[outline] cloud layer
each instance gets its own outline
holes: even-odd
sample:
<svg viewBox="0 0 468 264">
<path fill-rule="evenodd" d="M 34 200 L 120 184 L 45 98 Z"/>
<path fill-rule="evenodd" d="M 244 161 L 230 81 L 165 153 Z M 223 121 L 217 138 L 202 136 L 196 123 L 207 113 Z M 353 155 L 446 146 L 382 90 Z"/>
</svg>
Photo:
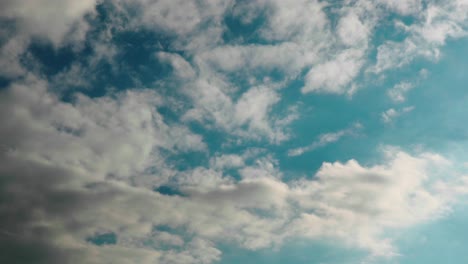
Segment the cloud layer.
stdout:
<svg viewBox="0 0 468 264">
<path fill-rule="evenodd" d="M 446 41 L 466 36 L 468 4 L 464 1 L 346 1 L 339 5 L 330 1 L 162 1 L 140 0 L 67 1 L 42 0 L 38 1 L 3 1 L 0 5 L 0 93 L 0 242 L 1 263 L 214 263 L 222 259 L 221 244 L 253 250 L 278 247 L 290 240 L 302 238 L 318 241 L 332 239 L 347 247 L 361 249 L 376 257 L 391 257 L 399 253 L 388 232 L 408 228 L 445 216 L 467 191 L 468 180 L 459 172 L 458 161 L 432 151 L 416 150 L 409 146 L 393 147 L 379 141 L 380 155 L 372 160 L 324 159 L 316 171 L 308 167 L 300 175 L 282 168 L 285 163 L 346 137 L 360 136 L 366 126 L 355 120 L 323 133 L 311 133 L 305 146 L 289 142 L 297 136 L 298 121 L 308 113 L 301 98 L 317 98 L 328 104 L 347 104 L 333 99 L 345 95 L 348 103 L 363 87 L 371 86 L 418 59 L 438 61 Z M 409 94 L 429 73 L 423 69 L 418 76 L 399 81 L 383 92 L 390 104 L 371 113 L 377 120 L 389 124 L 413 110 Z M 347 114 L 335 111 L 332 119 L 305 127 L 311 131 L 334 122 Z M 377 36 L 377 28 L 397 33 L 385 37 Z M 410 106 L 394 106 L 406 102 Z"/>
</svg>

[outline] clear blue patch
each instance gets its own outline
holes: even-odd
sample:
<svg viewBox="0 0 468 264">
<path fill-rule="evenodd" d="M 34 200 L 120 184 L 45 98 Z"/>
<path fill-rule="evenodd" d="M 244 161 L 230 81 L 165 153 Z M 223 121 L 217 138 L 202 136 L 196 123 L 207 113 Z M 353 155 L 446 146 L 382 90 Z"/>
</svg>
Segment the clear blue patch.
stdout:
<svg viewBox="0 0 468 264">
<path fill-rule="evenodd" d="M 109 245 L 113 245 L 117 243 L 117 235 L 114 233 L 105 233 L 101 234 L 98 234 L 92 237 L 87 238 L 86 240 L 89 244 L 90 243 L 94 244 L 98 246 Z"/>
<path fill-rule="evenodd" d="M 47 76 L 53 75 L 58 73 L 70 67 L 73 61 L 77 60 L 77 54 L 73 51 L 71 46 L 67 46 L 56 49 L 51 43 L 47 42 L 37 41 L 33 41 L 29 47 L 29 51 L 32 56 L 40 63 L 42 72 Z"/>
<path fill-rule="evenodd" d="M 4 89 L 8 87 L 12 81 L 13 80 L 11 80 L 8 78 L 0 76 L 0 90 Z"/>
<path fill-rule="evenodd" d="M 164 185 L 156 188 L 153 190 L 161 194 L 169 196 L 183 196 L 185 195 L 181 192 L 175 187 Z"/>
<path fill-rule="evenodd" d="M 467 205 L 457 206 L 452 215 L 440 220 L 431 222 L 411 229 L 401 234 L 397 241 L 402 256 L 397 258 L 399 264 L 417 264 L 462 263 L 468 263 L 468 252 L 465 250 L 468 243 L 468 227 L 465 222 L 468 216 Z"/>
</svg>

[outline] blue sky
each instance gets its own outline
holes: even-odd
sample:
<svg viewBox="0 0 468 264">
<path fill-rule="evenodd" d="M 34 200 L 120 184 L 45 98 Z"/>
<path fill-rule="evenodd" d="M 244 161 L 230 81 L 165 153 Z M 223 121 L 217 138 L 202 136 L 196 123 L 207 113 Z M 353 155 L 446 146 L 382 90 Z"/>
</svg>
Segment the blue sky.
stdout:
<svg viewBox="0 0 468 264">
<path fill-rule="evenodd" d="M 373 264 L 466 263 L 468 173 L 467 88 L 468 1 L 462 0 L 356 0 L 352 1 L 282 0 L 235 1 L 231 0 L 135 0 L 64 0 L 9 0 L 0 2 L 0 247 L 2 263 L 134 263 L 193 264 L 273 263 Z"/>
</svg>

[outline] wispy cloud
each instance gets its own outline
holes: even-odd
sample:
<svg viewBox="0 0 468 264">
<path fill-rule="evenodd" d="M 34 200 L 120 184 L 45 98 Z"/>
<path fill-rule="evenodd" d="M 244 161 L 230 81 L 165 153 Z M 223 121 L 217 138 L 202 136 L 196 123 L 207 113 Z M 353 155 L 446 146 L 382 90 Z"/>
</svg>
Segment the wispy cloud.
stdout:
<svg viewBox="0 0 468 264">
<path fill-rule="evenodd" d="M 355 123 L 351 127 L 336 132 L 326 133 L 319 135 L 316 141 L 311 144 L 304 147 L 295 148 L 288 151 L 288 156 L 298 156 L 303 154 L 306 152 L 312 151 L 316 149 L 338 141 L 342 138 L 346 136 L 356 135 L 363 127 L 360 123 Z"/>
<path fill-rule="evenodd" d="M 416 108 L 413 106 L 410 106 L 399 109 L 390 108 L 382 113 L 381 114 L 381 118 L 382 122 L 386 123 L 390 123 L 400 116 L 406 113 L 408 113 L 414 110 Z"/>
</svg>

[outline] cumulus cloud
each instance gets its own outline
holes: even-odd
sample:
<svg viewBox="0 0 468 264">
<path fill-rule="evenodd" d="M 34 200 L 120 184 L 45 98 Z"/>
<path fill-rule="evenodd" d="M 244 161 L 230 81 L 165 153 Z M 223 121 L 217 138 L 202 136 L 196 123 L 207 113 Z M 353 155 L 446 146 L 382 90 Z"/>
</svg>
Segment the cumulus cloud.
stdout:
<svg viewBox="0 0 468 264">
<path fill-rule="evenodd" d="M 12 253 L 0 256 L 4 262 L 29 263 L 33 259 L 38 263 L 58 263 L 80 261 L 91 263 L 113 262 L 120 263 L 212 263 L 220 258 L 222 252 L 215 247 L 217 242 L 234 242 L 245 248 L 256 249 L 281 244 L 286 238 L 295 237 L 319 238 L 333 237 L 380 255 L 395 253 L 394 249 L 384 235 L 385 229 L 406 227 L 438 216 L 448 209 L 454 194 L 463 192 L 449 192 L 454 186 L 449 182 L 437 182 L 432 168 L 444 168 L 451 163 L 437 154 L 425 153 L 413 156 L 397 149 L 387 149 L 383 163 L 372 166 L 362 166 L 356 161 L 324 163 L 313 179 L 284 182 L 275 161 L 269 158 L 259 159 L 253 164 L 243 167 L 240 162 L 230 163 L 239 166 L 240 179 L 236 180 L 218 171 L 202 167 L 173 176 L 184 196 L 159 194 L 144 186 L 135 186 L 130 176 L 143 173 L 148 166 L 145 160 L 149 151 L 157 151 L 153 147 L 181 149 L 178 138 L 159 141 L 152 132 L 158 130 L 157 136 L 164 136 L 164 125 L 154 110 L 140 108 L 147 100 L 156 100 L 147 94 L 143 96 L 131 93 L 112 99 L 80 99 L 75 104 L 61 103 L 39 88 L 37 93 L 21 93 L 32 85 L 44 85 L 33 80 L 26 85 L 16 85 L 3 92 L 2 113 L 14 114 L 16 118 L 8 120 L 1 130 L 3 151 L 0 167 L 2 177 L 1 194 L 5 202 L 0 207 L 2 232 L 0 246 Z M 104 232 L 113 232 L 117 237 L 115 245 L 98 246 L 87 242 L 88 238 Z M 224 166 L 222 160 L 239 160 L 233 157 L 221 157 L 212 163 L 215 168 Z M 165 178 L 161 172 L 153 172 L 152 177 Z M 19 258 L 19 253 L 29 251 L 28 257 Z M 100 141 L 87 141 L 88 135 L 92 136 Z M 161 226 L 169 227 L 168 231 L 156 230 Z M 197 150 L 191 143 L 187 148 Z M 112 128 L 100 129 L 111 124 Z"/>
<path fill-rule="evenodd" d="M 350 12 L 350 13 L 340 19 L 337 27 L 337 31 L 340 38 L 343 43 L 351 46 L 360 44 L 363 45 L 368 40 L 369 28 L 367 25 L 363 24 L 359 17 L 354 13 Z"/>
<path fill-rule="evenodd" d="M 2 177 L 1 192 L 4 202 L 0 207 L 2 225 L 0 246 L 12 253 L 0 256 L 3 261 L 50 263 L 72 262 L 78 260 L 93 263 L 111 262 L 118 263 L 212 263 L 222 256 L 215 243 L 229 241 L 251 250 L 281 244 L 285 239 L 293 237 L 320 238 L 336 238 L 380 255 L 392 254 L 396 251 L 385 235 L 385 230 L 410 226 L 439 216 L 447 210 L 456 195 L 464 194 L 466 189 L 447 181 L 437 180 L 437 170 L 450 171 L 450 162 L 438 155 L 429 153 L 413 155 L 391 148 L 385 150 L 386 156 L 382 163 L 372 166 L 364 166 L 353 160 L 343 163 L 324 163 L 313 178 L 285 182 L 277 162 L 271 158 L 255 158 L 255 162 L 246 164 L 249 153 L 243 158 L 235 156 L 220 156 L 211 163 L 212 168 L 199 167 L 192 170 L 178 172 L 165 163 L 160 148 L 172 151 L 199 151 L 204 149 L 203 140 L 184 140 L 196 136 L 184 127 L 168 125 L 152 106 L 162 103 L 156 94 L 149 91 L 127 92 L 110 97 L 92 99 L 81 95 L 70 103 L 62 102 L 47 91 L 47 83 L 32 77 L 23 83 L 17 83 L 2 92 L 2 111 L 4 123 L 1 128 L 2 161 L 0 167 Z M 185 195 L 162 195 L 148 187 L 173 183 Z M 116 243 L 99 246 L 89 242 L 90 237 L 110 232 L 116 235 Z M 237 169 L 241 178 L 237 179 L 224 174 L 223 169 L 228 167 Z M 320 140 L 327 143 L 339 138 L 343 133 L 323 136 Z M 27 257 L 19 258 L 20 252 L 31 252 Z M 162 226 L 170 227 L 166 231 L 156 229 Z M 143 186 L 140 178 L 146 179 Z"/>
<path fill-rule="evenodd" d="M 319 93 L 327 93 L 342 94 L 350 90 L 351 85 L 349 85 L 359 73 L 364 62 L 363 57 L 364 54 L 362 50 L 358 49 L 347 49 L 337 55 L 334 59 L 315 66 L 307 73 L 305 80 L 305 86 L 300 90 L 304 93 L 316 92 Z"/>
<path fill-rule="evenodd" d="M 326 5 L 318 1 L 295 0 L 287 2 L 277 0 L 273 1 L 258 1 L 262 5 L 266 5 L 268 13 L 268 26 L 261 31 L 262 35 L 269 39 L 278 40 L 297 40 L 303 42 L 318 42 L 319 39 L 326 36 L 326 28 L 329 22 L 323 8 Z"/>
<path fill-rule="evenodd" d="M 2 92 L 2 113 L 4 122 L 1 131 L 1 136 L 5 141 L 4 147 L 11 150 L 10 154 L 49 164 L 59 164 L 92 174 L 101 175 L 103 171 L 110 176 L 119 178 L 144 173 L 139 169 L 146 167 L 155 160 L 154 152 L 161 148 L 172 150 L 188 151 L 193 150 L 202 152 L 205 148 L 205 144 L 200 136 L 192 133 L 185 127 L 178 125 L 170 126 L 165 123 L 162 116 L 153 108 L 162 102 L 156 93 L 149 91 L 117 93 L 116 98 L 107 97 L 92 99 L 83 95 L 77 95 L 73 103 L 63 103 L 55 95 L 48 92 L 47 82 L 30 76 L 25 82 L 13 84 L 10 88 Z M 16 131 L 23 131 L 19 135 Z"/>
<path fill-rule="evenodd" d="M 376 63 L 365 72 L 380 73 L 407 65 L 418 56 L 437 60 L 447 39 L 465 36 L 467 3 L 462 0 L 423 4 L 417 0 L 348 1 L 340 7 L 321 1 L 226 1 L 110 0 L 106 1 L 8 0 L 0 3 L 0 23 L 7 25 L 0 30 L 0 74 L 8 79 L 0 93 L 0 244 L 2 263 L 179 263 L 208 264 L 221 260 L 220 243 L 253 250 L 277 246 L 292 238 L 322 239 L 327 237 L 380 256 L 398 253 L 387 231 L 409 227 L 444 215 L 468 189 L 466 177 L 456 177 L 455 165 L 442 156 L 432 153 L 409 153 L 396 148 L 385 148 L 383 157 L 373 164 L 353 160 L 324 162 L 317 172 L 308 172 L 309 177 L 297 178 L 282 170 L 273 150 L 291 137 L 290 126 L 299 116 L 298 104 L 285 101 L 284 95 L 294 95 L 293 89 L 303 84 L 302 93 L 352 94 L 361 73 L 369 63 L 367 59 L 370 49 L 376 49 Z M 154 77 L 151 67 L 148 82 L 126 71 L 130 68 L 125 62 L 113 59 L 137 48 L 126 42 L 129 33 L 147 36 L 149 41 L 141 46 L 151 46 L 150 59 L 170 68 L 172 76 Z M 116 76 L 127 74 L 132 82 L 151 89 L 108 90 L 105 95 L 97 97 L 66 90 L 75 85 L 93 89 L 102 88 L 96 79 L 108 66 Z M 369 45 L 374 29 L 380 26 L 378 16 L 387 10 L 414 18 L 414 24 L 395 23 L 405 38 L 401 40 L 384 40 L 377 48 Z M 37 43 L 54 52 L 64 48 L 73 54 L 71 64 L 50 75 L 30 53 L 30 46 Z M 300 155 L 360 132 L 361 124 L 355 124 L 342 130 L 319 135 L 310 145 L 290 150 L 289 156 Z M 253 28 L 250 36 L 229 38 L 229 18 L 241 23 L 239 27 Z M 395 102 L 402 102 L 411 86 L 402 81 L 387 92 Z M 383 122 L 390 123 L 402 114 L 412 111 L 413 107 L 389 108 L 381 116 Z M 192 154 L 203 161 L 180 168 L 173 159 L 191 160 Z M 95 242 L 106 235 L 114 239 L 100 244 Z M 223 134 L 224 138 L 210 142 L 212 134 Z M 53 92 L 55 85 L 64 87 L 60 95 Z M 132 70 L 139 71 L 146 66 L 138 63 Z M 264 149 L 241 145 L 246 141 Z M 173 193 L 161 191 L 161 187 L 173 188 Z M 102 58 L 110 64 L 100 65 Z"/>
<path fill-rule="evenodd" d="M 96 4 L 96 0 L 72 1 L 73 0 L 66 1 L 44 0 L 31 2 L 22 0 L 18 1 L 7 0 L 0 3 L 0 17 L 13 20 L 21 34 L 41 38 L 45 38 L 45 40 L 50 41 L 55 45 L 59 45 L 66 41 L 67 35 L 73 31 L 74 38 L 78 36 L 82 39 L 88 27 L 86 23 L 83 19 L 84 15 L 93 12 Z"/>
<path fill-rule="evenodd" d="M 363 166 L 354 160 L 343 163 L 324 163 L 316 175 L 316 181 L 303 181 L 298 183 L 294 189 L 294 194 L 304 212 L 295 224 L 294 231 L 311 237 L 319 235 L 341 237 L 351 244 L 370 249 L 375 255 L 391 255 L 396 253 L 389 240 L 382 238 L 384 228 L 399 228 L 404 227 L 439 216 L 445 212 L 449 198 L 442 192 L 434 191 L 431 186 L 434 180 L 430 178 L 431 166 L 447 166 L 448 161 L 440 156 L 428 153 L 415 156 L 393 149 L 386 150 L 387 161 L 379 165 L 368 167 Z"/>
</svg>

